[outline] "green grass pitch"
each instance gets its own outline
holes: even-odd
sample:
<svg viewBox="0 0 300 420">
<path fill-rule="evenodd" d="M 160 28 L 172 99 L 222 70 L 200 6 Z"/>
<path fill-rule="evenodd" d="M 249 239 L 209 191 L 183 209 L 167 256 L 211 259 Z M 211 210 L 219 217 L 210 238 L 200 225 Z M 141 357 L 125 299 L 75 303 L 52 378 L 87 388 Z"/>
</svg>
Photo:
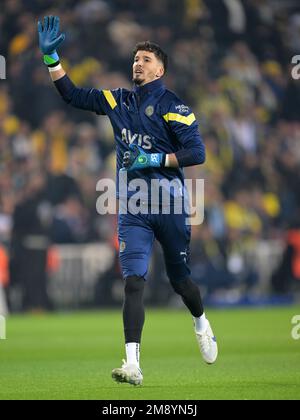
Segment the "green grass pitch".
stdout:
<svg viewBox="0 0 300 420">
<path fill-rule="evenodd" d="M 0 340 L 0 399 L 42 399 L 153 400 L 252 399 L 300 399 L 300 340 L 293 340 L 291 336 L 292 325 L 291 320 L 293 316 L 300 313 L 299 307 L 265 309 L 207 310 L 207 314 L 212 324 L 219 343 L 219 360 L 214 366 L 207 366 L 202 361 L 193 331 L 191 318 L 186 310 L 147 310 L 142 347 L 142 364 L 144 383 L 142 387 L 136 387 L 126 384 L 117 384 L 111 380 L 111 369 L 120 366 L 124 353 L 121 311 L 80 312 L 37 316 L 12 316 L 7 319 L 7 340 Z"/>
</svg>

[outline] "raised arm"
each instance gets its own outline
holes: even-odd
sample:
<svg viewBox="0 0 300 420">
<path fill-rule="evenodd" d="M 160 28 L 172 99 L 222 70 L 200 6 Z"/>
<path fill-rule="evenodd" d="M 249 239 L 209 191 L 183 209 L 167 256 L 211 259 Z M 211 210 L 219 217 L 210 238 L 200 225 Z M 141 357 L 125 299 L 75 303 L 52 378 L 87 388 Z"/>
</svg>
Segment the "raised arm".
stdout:
<svg viewBox="0 0 300 420">
<path fill-rule="evenodd" d="M 58 36 L 59 30 L 59 25 L 60 21 L 58 16 L 45 16 L 44 19 L 43 24 L 39 20 L 38 24 L 39 44 L 41 50 L 44 55 L 44 62 L 48 67 L 52 81 L 56 81 L 66 75 L 66 73 L 63 69 L 60 63 L 59 57 L 56 50 L 59 45 L 65 40 L 65 34 L 63 33 Z"/>
<path fill-rule="evenodd" d="M 43 54 L 44 62 L 47 66 L 52 80 L 55 86 L 65 102 L 77 108 L 93 111 L 101 115 L 106 115 L 106 101 L 103 94 L 103 91 L 92 88 L 78 88 L 70 79 L 62 67 L 58 54 L 56 50 L 65 39 L 65 34 L 63 33 L 59 35 L 59 29 L 60 21 L 58 16 L 45 16 L 43 23 L 39 21 L 38 24 L 39 46 Z"/>
</svg>

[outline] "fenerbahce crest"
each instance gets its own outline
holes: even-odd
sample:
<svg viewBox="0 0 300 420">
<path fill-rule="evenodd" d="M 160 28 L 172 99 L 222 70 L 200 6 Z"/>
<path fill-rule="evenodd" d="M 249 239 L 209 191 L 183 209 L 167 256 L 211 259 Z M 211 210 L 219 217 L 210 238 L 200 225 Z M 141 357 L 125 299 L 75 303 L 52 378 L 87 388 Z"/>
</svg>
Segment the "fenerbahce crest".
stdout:
<svg viewBox="0 0 300 420">
<path fill-rule="evenodd" d="M 151 105 L 149 106 L 145 109 L 145 114 L 149 117 L 151 117 L 154 113 L 154 107 Z"/>
</svg>

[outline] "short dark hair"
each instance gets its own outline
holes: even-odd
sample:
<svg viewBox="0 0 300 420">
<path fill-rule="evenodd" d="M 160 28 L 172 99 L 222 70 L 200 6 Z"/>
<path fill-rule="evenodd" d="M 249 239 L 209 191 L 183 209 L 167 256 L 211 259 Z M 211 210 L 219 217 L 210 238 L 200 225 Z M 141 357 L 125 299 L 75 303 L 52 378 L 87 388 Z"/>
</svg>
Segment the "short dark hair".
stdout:
<svg viewBox="0 0 300 420">
<path fill-rule="evenodd" d="M 158 44 L 148 41 L 143 41 L 145 42 L 141 42 L 136 45 L 133 51 L 134 58 L 138 51 L 146 51 L 154 53 L 154 54 L 163 64 L 165 72 L 166 74 L 168 67 L 168 56 L 161 48 Z"/>
</svg>

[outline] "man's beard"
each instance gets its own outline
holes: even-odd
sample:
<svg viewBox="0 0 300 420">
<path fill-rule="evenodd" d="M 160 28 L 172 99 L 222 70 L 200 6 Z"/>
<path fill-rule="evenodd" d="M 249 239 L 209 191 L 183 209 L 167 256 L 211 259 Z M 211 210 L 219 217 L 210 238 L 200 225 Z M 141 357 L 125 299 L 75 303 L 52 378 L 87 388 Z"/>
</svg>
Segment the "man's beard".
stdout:
<svg viewBox="0 0 300 420">
<path fill-rule="evenodd" d="M 142 79 L 133 77 L 133 83 L 137 85 L 138 86 L 139 86 L 145 81 Z"/>
</svg>

